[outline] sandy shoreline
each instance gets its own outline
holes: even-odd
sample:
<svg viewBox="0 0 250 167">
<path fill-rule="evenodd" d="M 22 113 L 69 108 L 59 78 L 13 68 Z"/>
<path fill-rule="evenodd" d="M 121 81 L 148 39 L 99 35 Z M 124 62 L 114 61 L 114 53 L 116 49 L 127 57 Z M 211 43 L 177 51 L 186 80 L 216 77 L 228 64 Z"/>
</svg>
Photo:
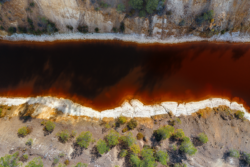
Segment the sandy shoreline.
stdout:
<svg viewBox="0 0 250 167">
<path fill-rule="evenodd" d="M 222 35 L 216 35 L 210 38 L 202 38 L 198 36 L 190 35 L 181 37 L 177 37 L 171 36 L 165 39 L 160 39 L 156 37 L 147 37 L 143 35 L 135 34 L 130 34 L 108 33 L 91 33 L 87 34 L 77 33 L 64 33 L 58 34 L 60 33 L 49 35 L 44 35 L 38 36 L 27 34 L 14 34 L 10 36 L 7 36 L 3 37 L 1 41 L 8 42 L 32 42 L 45 43 L 45 41 L 47 45 L 49 43 L 62 42 L 68 42 L 73 41 L 71 42 L 84 41 L 110 41 L 125 42 L 137 44 L 176 44 L 180 43 L 201 42 L 208 42 L 223 43 L 227 42 L 234 43 L 249 43 L 250 41 L 250 36 L 246 34 L 241 34 L 238 32 L 228 33 L 228 32 Z"/>
<path fill-rule="evenodd" d="M 183 115 L 189 115 L 207 107 L 211 108 L 216 107 L 223 106 L 227 106 L 233 110 L 239 110 L 244 112 L 247 119 L 250 120 L 250 115 L 244 107 L 243 104 L 239 104 L 236 102 L 231 102 L 228 100 L 220 98 L 213 98 L 200 101 L 196 102 L 183 103 L 171 102 L 163 102 L 159 104 L 151 105 L 145 105 L 141 102 L 139 100 L 135 99 L 129 101 L 125 101 L 122 105 L 113 109 L 104 110 L 100 112 L 88 107 L 83 106 L 72 101 L 67 99 L 45 96 L 46 97 L 24 98 L 10 98 L 0 97 L 0 105 L 17 106 L 25 103 L 29 105 L 36 104 L 40 104 L 41 106 L 38 112 L 47 112 L 42 109 L 44 107 L 48 107 L 62 111 L 65 115 L 76 116 L 87 116 L 87 117 L 100 119 L 105 118 L 116 118 L 122 115 L 128 117 L 135 117 L 148 118 L 152 116 L 166 114 L 171 111 L 174 115 L 178 116 Z"/>
</svg>

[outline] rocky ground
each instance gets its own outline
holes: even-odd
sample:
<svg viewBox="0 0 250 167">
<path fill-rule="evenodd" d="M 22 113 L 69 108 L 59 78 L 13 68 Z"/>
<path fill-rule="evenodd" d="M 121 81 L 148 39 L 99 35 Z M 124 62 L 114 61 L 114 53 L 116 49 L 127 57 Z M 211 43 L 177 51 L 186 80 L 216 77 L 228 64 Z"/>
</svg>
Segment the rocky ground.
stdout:
<svg viewBox="0 0 250 167">
<path fill-rule="evenodd" d="M 120 27 L 124 24 L 124 30 L 122 30 L 124 34 L 138 34 L 153 37 L 157 39 L 164 39 L 173 35 L 176 37 L 186 35 L 192 35 L 204 37 L 209 37 L 227 32 L 241 32 L 241 34 L 249 33 L 250 1 L 246 0 L 212 0 L 208 1 L 204 0 L 169 0 L 163 1 L 163 6 L 150 14 L 148 13 L 143 17 L 139 17 L 139 10 L 133 10 L 126 0 L 75 0 L 0 0 L 0 36 L 12 35 L 13 31 L 9 30 L 10 26 L 16 28 L 17 33 L 26 33 L 39 35 L 43 33 L 52 33 L 56 32 L 65 33 L 78 32 L 78 26 L 88 26 L 88 33 L 95 33 L 95 29 L 98 28 L 100 33 L 121 32 Z M 201 18 L 211 10 L 214 12 L 212 17 L 200 22 Z M 118 12 L 116 7 L 120 4 L 124 4 L 125 8 L 124 12 Z M 47 27 L 55 24 L 56 29 Z M 68 27 L 69 25 L 72 29 Z"/>
<path fill-rule="evenodd" d="M 229 157 L 229 149 L 236 149 L 242 152 L 250 152 L 249 138 L 250 134 L 249 128 L 250 124 L 249 120 L 243 120 L 235 118 L 234 111 L 226 107 L 221 106 L 217 108 L 208 108 L 201 110 L 190 116 L 180 116 L 178 122 L 176 117 L 170 114 L 157 116 L 147 119 L 142 119 L 136 118 L 139 123 L 137 127 L 131 131 L 135 137 L 139 131 L 145 136 L 145 140 L 136 140 L 141 148 L 145 145 L 149 145 L 156 149 L 167 150 L 170 157 L 169 165 L 182 162 L 189 166 L 200 167 L 220 167 L 247 166 L 246 162 L 242 159 L 238 159 Z M 35 157 L 40 156 L 43 160 L 44 166 L 53 166 L 53 158 L 62 153 L 66 155 L 61 158 L 59 162 L 64 163 L 67 158 L 70 162 L 69 167 L 79 162 L 87 163 L 90 167 L 95 166 L 103 166 L 108 167 L 117 165 L 120 166 L 129 166 L 129 162 L 123 158 L 119 158 L 120 146 L 113 147 L 107 154 L 99 155 L 95 149 L 96 141 L 103 138 L 113 128 L 123 136 L 122 129 L 127 125 L 121 125 L 119 128 L 114 126 L 115 120 L 111 120 L 93 121 L 88 120 L 74 121 L 62 120 L 55 122 L 56 126 L 53 132 L 48 135 L 43 129 L 41 123 L 43 120 L 27 116 L 11 117 L 7 116 L 18 107 L 12 107 L 2 106 L 4 115 L 0 120 L 0 156 L 7 154 L 12 154 L 19 149 L 20 155 L 28 153 L 29 157 L 28 161 Z M 153 131 L 164 125 L 173 125 L 175 129 L 183 129 L 186 135 L 191 139 L 198 151 L 195 156 L 189 156 L 185 154 L 178 149 L 175 152 L 171 147 L 174 143 L 178 148 L 181 142 L 172 138 L 157 142 L 153 135 Z M 60 143 L 56 134 L 64 129 L 69 131 L 76 130 L 77 134 L 83 131 L 90 131 L 93 135 L 94 140 L 87 149 L 81 149 L 74 144 L 76 138 L 72 138 L 67 143 Z M 25 126 L 32 127 L 32 132 L 28 135 L 24 137 L 18 137 L 17 132 L 19 128 Z M 200 143 L 197 138 L 198 134 L 202 132 L 207 134 L 209 141 L 205 144 Z M 32 147 L 24 145 L 31 137 L 34 141 Z M 111 126 L 107 127 L 107 123 Z"/>
</svg>

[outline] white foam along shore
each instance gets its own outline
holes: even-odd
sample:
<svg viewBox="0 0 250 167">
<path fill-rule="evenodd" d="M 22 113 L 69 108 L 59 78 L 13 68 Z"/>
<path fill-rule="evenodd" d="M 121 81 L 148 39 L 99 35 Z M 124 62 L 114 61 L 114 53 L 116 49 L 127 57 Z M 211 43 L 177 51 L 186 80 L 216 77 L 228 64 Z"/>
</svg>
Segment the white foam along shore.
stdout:
<svg viewBox="0 0 250 167">
<path fill-rule="evenodd" d="M 5 40 L 14 41 L 27 41 L 48 42 L 52 42 L 58 40 L 112 40 L 119 40 L 128 42 L 145 43 L 167 43 L 171 44 L 176 43 L 190 42 L 201 41 L 234 42 L 250 42 L 250 35 L 246 34 L 243 34 L 239 32 L 234 32 L 230 33 L 228 32 L 222 35 L 214 35 L 213 37 L 209 38 L 202 38 L 198 36 L 190 35 L 179 37 L 170 36 L 170 37 L 163 39 L 161 39 L 157 37 L 148 37 L 143 34 L 131 34 L 109 33 L 93 33 L 95 34 L 90 33 L 86 34 L 78 33 L 60 33 L 49 35 L 44 35 L 38 36 L 27 34 L 14 34 L 10 36 L 6 36 L 2 38 Z"/>
<path fill-rule="evenodd" d="M 182 114 L 185 115 L 190 115 L 195 112 L 196 112 L 200 109 L 203 109 L 207 107 L 213 108 L 218 106 L 223 105 L 227 106 L 234 110 L 239 110 L 244 112 L 247 119 L 250 120 L 250 114 L 246 112 L 246 110 L 243 105 L 236 102 L 231 102 L 225 99 L 218 98 L 214 98 L 196 102 L 183 103 L 171 102 L 163 102 L 159 104 L 153 105 L 145 105 L 138 100 L 134 99 L 130 101 L 126 101 L 119 107 L 113 109 L 105 110 L 100 112 L 73 102 L 67 99 L 45 96 L 47 97 L 23 98 L 10 98 L 0 97 L 0 104 L 5 105 L 11 106 L 16 105 L 14 106 L 20 105 L 26 103 L 30 105 L 33 104 L 41 104 L 41 107 L 45 106 L 56 109 L 63 112 L 65 115 L 80 116 L 86 116 L 94 118 L 101 118 L 107 117 L 116 118 L 122 115 L 128 117 L 150 117 L 156 115 L 166 114 L 171 111 L 174 115 L 179 116 Z M 46 113 L 46 111 L 40 110 Z"/>
</svg>

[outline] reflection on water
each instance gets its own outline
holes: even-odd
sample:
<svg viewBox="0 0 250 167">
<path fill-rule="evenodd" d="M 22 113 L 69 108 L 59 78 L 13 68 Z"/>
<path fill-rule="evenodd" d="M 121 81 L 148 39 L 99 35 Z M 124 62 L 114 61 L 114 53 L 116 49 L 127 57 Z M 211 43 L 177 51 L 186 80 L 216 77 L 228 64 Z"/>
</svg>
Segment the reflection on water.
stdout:
<svg viewBox="0 0 250 167">
<path fill-rule="evenodd" d="M 0 95 L 5 96 L 26 96 L 49 95 L 60 97 L 68 98 L 74 101 L 98 110 L 102 110 L 119 106 L 126 99 L 137 98 L 146 104 L 150 104 L 165 101 L 177 101 L 181 102 L 186 101 L 200 100 L 212 97 L 221 97 L 242 102 L 242 98 L 250 107 L 250 44 L 245 44 L 237 45 L 229 44 L 195 43 L 172 45 L 141 45 L 118 42 L 119 41 L 107 42 L 102 42 L 90 41 L 88 42 L 65 42 L 47 45 L 34 43 L 0 43 L 0 51 L 1 57 L 0 74 L 1 78 L 0 87 Z"/>
</svg>

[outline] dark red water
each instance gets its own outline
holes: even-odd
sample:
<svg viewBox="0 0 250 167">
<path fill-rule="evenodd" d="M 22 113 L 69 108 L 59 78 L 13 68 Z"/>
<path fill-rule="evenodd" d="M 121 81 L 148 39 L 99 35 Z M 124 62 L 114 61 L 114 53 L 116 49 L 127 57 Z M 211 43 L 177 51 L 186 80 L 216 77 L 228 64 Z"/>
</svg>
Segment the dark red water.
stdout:
<svg viewBox="0 0 250 167">
<path fill-rule="evenodd" d="M 84 105 L 100 110 L 116 107 L 120 105 L 125 99 L 137 98 L 146 104 L 151 104 L 166 101 L 173 101 L 184 102 L 201 100 L 212 97 L 221 97 L 243 103 L 246 106 L 250 106 L 250 44 L 218 44 L 206 42 L 170 45 L 162 45 L 158 44 L 150 45 L 141 45 L 116 41 L 89 41 L 87 42 L 61 42 L 50 44 L 46 43 L 42 44 L 29 42 L 27 43 L 13 43 L 0 42 L 0 96 L 6 96 L 27 97 L 41 95 L 49 95 L 67 98 Z"/>
</svg>

